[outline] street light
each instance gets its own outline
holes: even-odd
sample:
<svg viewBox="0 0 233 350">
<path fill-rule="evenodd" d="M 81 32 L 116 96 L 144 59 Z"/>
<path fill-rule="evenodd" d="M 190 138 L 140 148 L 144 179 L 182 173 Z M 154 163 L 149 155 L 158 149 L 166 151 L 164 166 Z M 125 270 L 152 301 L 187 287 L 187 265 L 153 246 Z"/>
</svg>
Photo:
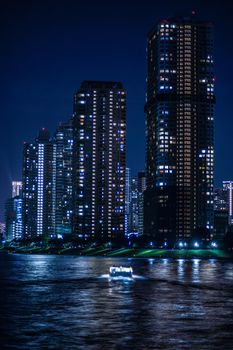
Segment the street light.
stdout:
<svg viewBox="0 0 233 350">
<path fill-rule="evenodd" d="M 182 243 L 184 242 L 179 242 L 179 247 L 182 248 L 184 244 Z"/>
<path fill-rule="evenodd" d="M 211 242 L 211 247 L 213 248 L 217 248 L 217 243 L 215 242 Z"/>
</svg>

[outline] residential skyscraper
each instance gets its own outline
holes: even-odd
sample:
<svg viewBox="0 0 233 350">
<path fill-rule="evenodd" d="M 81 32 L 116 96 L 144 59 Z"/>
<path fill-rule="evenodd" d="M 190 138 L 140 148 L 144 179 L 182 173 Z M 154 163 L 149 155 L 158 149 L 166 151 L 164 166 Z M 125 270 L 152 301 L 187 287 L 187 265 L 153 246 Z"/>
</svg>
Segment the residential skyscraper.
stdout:
<svg viewBox="0 0 233 350">
<path fill-rule="evenodd" d="M 215 99 L 214 92 L 213 51 L 213 25 L 208 22 L 198 21 L 195 16 L 184 18 L 173 18 L 160 21 L 148 35 L 148 42 L 147 55 L 148 61 L 147 96 L 145 111 L 147 115 L 146 141 L 147 145 L 146 156 L 146 166 L 147 188 L 145 192 L 145 203 L 144 234 L 161 244 L 166 240 L 172 247 L 177 240 L 189 240 L 195 237 L 208 240 L 213 233 L 213 180 L 214 158 L 214 140 L 213 136 Z"/>
<path fill-rule="evenodd" d="M 123 238 L 125 233 L 125 173 L 126 163 L 125 159 L 126 153 L 126 94 L 121 82 L 116 82 L 83 81 L 80 88 L 74 96 L 74 115 L 73 119 L 74 139 L 73 159 L 74 221 L 73 234 L 84 239 L 107 240 Z"/>
<path fill-rule="evenodd" d="M 49 131 L 41 129 L 34 143 L 25 143 L 23 151 L 23 222 L 23 236 L 26 238 L 34 238 L 43 235 L 49 237 L 54 237 L 55 217 L 55 185 L 56 171 L 55 162 L 56 156 L 54 144 L 50 137 Z"/>
<path fill-rule="evenodd" d="M 72 232 L 72 167 L 73 138 L 72 120 L 65 123 L 62 123 L 59 125 L 55 134 L 56 160 L 56 173 L 55 196 L 56 207 L 55 214 L 55 234 L 60 235 L 71 234 Z"/>
</svg>

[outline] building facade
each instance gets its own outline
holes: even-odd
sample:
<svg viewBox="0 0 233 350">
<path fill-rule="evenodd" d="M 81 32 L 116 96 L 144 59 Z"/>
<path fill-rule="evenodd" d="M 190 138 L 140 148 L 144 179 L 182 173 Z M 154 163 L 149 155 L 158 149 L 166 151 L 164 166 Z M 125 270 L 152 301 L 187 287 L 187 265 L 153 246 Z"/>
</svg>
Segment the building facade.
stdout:
<svg viewBox="0 0 233 350">
<path fill-rule="evenodd" d="M 126 93 L 121 83 L 115 82 L 84 81 L 78 91 L 74 96 L 74 115 L 73 120 L 74 138 L 73 161 L 73 199 L 74 203 L 73 224 L 73 234 L 83 239 L 103 240 L 122 239 L 125 233 L 125 201 L 126 137 Z"/>
<path fill-rule="evenodd" d="M 142 171 L 138 172 L 138 231 L 139 235 L 143 235 L 144 229 L 144 192 L 146 189 L 146 178 L 145 171 Z"/>
<path fill-rule="evenodd" d="M 21 239 L 22 237 L 22 198 L 18 196 L 14 196 L 16 197 L 10 198 L 6 201 L 5 208 L 5 238 L 9 241 L 13 240 L 14 239 Z"/>
<path fill-rule="evenodd" d="M 22 182 L 20 181 L 12 181 L 12 197 L 7 200 L 5 204 L 5 238 L 9 241 L 13 240 L 14 239 L 21 239 L 22 237 Z"/>
<path fill-rule="evenodd" d="M 55 219 L 55 180 L 56 176 L 55 155 L 55 149 L 53 141 L 50 139 L 50 135 L 48 131 L 44 129 L 41 129 L 34 143 L 25 143 L 23 151 L 23 186 L 22 190 L 23 202 L 23 236 L 30 239 L 43 236 L 50 238 L 54 237 Z"/>
<path fill-rule="evenodd" d="M 137 176 L 131 177 L 128 170 L 126 178 L 126 185 L 127 183 L 126 190 L 127 195 L 126 198 L 126 205 L 127 227 L 127 235 L 129 236 L 130 234 L 141 235 L 143 234 L 143 194 L 146 188 L 146 181 L 145 172 L 143 171 L 138 172 Z"/>
<path fill-rule="evenodd" d="M 130 209 L 131 193 L 131 173 L 130 168 L 126 168 L 125 184 L 125 237 L 129 232 L 129 226 L 130 216 L 129 218 L 130 213 Z"/>
<path fill-rule="evenodd" d="M 222 186 L 223 184 L 222 188 L 216 188 L 214 191 L 214 208 L 215 216 L 224 217 L 222 216 L 227 217 L 227 225 L 229 226 L 233 225 L 233 201 L 232 203 L 233 195 L 233 181 L 223 181 Z"/>
<path fill-rule="evenodd" d="M 213 231 L 213 180 L 214 158 L 214 139 L 213 135 L 214 119 L 214 106 L 215 102 L 214 87 L 215 78 L 213 68 L 213 27 L 211 23 L 198 21 L 195 16 L 184 18 L 173 18 L 160 21 L 148 35 L 147 61 L 148 59 L 147 98 L 145 107 L 146 117 L 146 167 L 147 187 L 144 198 L 144 234 L 162 245 L 166 240 L 171 247 L 179 240 L 190 241 L 193 237 L 205 240 L 210 239 Z"/>
<path fill-rule="evenodd" d="M 72 233 L 72 209 L 73 205 L 72 200 L 72 165 L 73 143 L 73 135 L 72 120 L 65 123 L 62 123 L 59 125 L 55 134 L 55 138 L 54 143 L 55 143 L 56 161 L 56 173 L 55 196 L 55 232 L 56 236 L 60 235 L 64 236 L 64 235 Z"/>
<path fill-rule="evenodd" d="M 224 211 L 228 213 L 228 193 L 227 189 L 222 187 L 223 188 L 216 188 L 214 191 L 214 210 L 217 211 Z"/>
<path fill-rule="evenodd" d="M 139 200 L 138 183 L 138 179 L 137 177 L 133 177 L 131 178 L 130 193 L 130 197 L 129 216 L 129 220 L 128 233 L 138 233 L 139 213 Z"/>
<path fill-rule="evenodd" d="M 229 225 L 233 225 L 233 181 L 223 181 L 223 189 L 226 191 L 227 195 L 227 201 L 228 219 L 228 223 Z"/>
</svg>

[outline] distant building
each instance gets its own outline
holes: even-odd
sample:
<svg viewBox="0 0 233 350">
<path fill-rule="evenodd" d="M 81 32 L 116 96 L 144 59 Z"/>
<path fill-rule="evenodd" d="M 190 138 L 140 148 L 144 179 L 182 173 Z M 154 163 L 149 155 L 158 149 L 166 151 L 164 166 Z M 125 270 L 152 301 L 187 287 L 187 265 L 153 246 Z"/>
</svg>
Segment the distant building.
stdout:
<svg viewBox="0 0 233 350">
<path fill-rule="evenodd" d="M 132 233 L 143 234 L 143 192 L 145 191 L 146 185 L 145 171 L 141 171 L 139 172 L 138 172 L 137 176 L 133 177 L 130 180 L 129 193 L 129 200 L 128 229 L 128 233 Z"/>
<path fill-rule="evenodd" d="M 223 211 L 228 212 L 228 192 L 226 188 L 216 188 L 214 191 L 214 210 L 217 211 Z"/>
<path fill-rule="evenodd" d="M 5 223 L 0 223 L 0 238 L 2 241 L 5 237 Z"/>
<path fill-rule="evenodd" d="M 22 181 L 12 181 L 12 198 L 16 197 L 17 196 L 21 197 L 22 193 Z"/>
<path fill-rule="evenodd" d="M 66 123 L 62 123 L 59 125 L 55 134 L 55 142 L 56 164 L 56 173 L 55 196 L 55 209 L 55 232 L 56 236 L 60 235 L 71 234 L 72 232 L 72 165 L 73 139 L 72 119 Z"/>
<path fill-rule="evenodd" d="M 5 208 L 5 238 L 9 241 L 13 240 L 14 239 L 21 239 L 22 237 L 22 200 L 23 199 L 18 196 L 13 197 L 15 198 L 11 198 L 6 201 Z"/>
<path fill-rule="evenodd" d="M 5 237 L 9 242 L 13 239 L 18 239 L 22 238 L 22 182 L 20 181 L 12 181 L 12 197 L 7 200 L 5 204 Z"/>
<path fill-rule="evenodd" d="M 133 177 L 131 178 L 130 195 L 130 204 L 129 221 L 129 225 L 128 229 L 129 233 L 138 232 L 139 206 L 139 200 L 138 185 L 138 181 L 137 177 Z"/>
<path fill-rule="evenodd" d="M 138 174 L 138 189 L 139 193 L 143 193 L 146 189 L 146 176 L 145 171 L 139 171 Z"/>
<path fill-rule="evenodd" d="M 84 239 L 90 238 L 99 241 L 104 241 L 118 238 L 123 239 L 125 232 L 125 191 L 126 153 L 126 94 L 122 84 L 117 82 L 84 81 L 80 88 L 74 96 L 74 115 L 73 119 L 74 137 L 73 160 L 73 192 L 74 203 L 73 222 L 73 234 L 77 237 Z"/>
<path fill-rule="evenodd" d="M 129 217 L 130 213 L 130 209 L 131 193 L 131 179 L 130 168 L 126 168 L 126 172 L 125 193 L 125 235 L 127 235 L 129 228 L 129 222 L 130 218 Z"/>
<path fill-rule="evenodd" d="M 222 188 L 216 188 L 214 191 L 214 211 L 217 212 L 227 213 L 228 220 L 228 225 L 233 225 L 233 181 L 223 181 L 223 185 Z"/>
<path fill-rule="evenodd" d="M 229 225 L 233 225 L 233 181 L 223 181 L 223 190 L 224 188 L 227 192 L 227 199 L 228 217 L 228 221 Z"/>
<path fill-rule="evenodd" d="M 226 234 L 228 230 L 228 212 L 224 210 L 215 210 L 214 213 L 214 234 L 213 238 L 218 241 L 220 242 L 223 241 L 224 237 Z"/>
<path fill-rule="evenodd" d="M 144 192 L 146 189 L 146 178 L 145 173 L 144 171 L 140 171 L 139 173 L 138 171 L 138 231 L 139 235 L 142 235 L 144 230 Z"/>
<path fill-rule="evenodd" d="M 148 239 L 152 239 L 160 245 L 166 241 L 172 247 L 178 240 L 186 241 L 191 240 L 195 237 L 205 240 L 209 240 L 213 233 L 213 183 L 214 161 L 214 138 L 213 134 L 214 122 L 214 109 L 215 101 L 214 88 L 215 80 L 213 66 L 213 25 L 208 22 L 199 21 L 195 16 L 181 18 L 172 18 L 159 21 L 148 35 L 148 44 L 147 55 L 148 59 L 147 98 L 145 109 L 147 116 L 146 141 L 146 167 L 147 187 L 144 198 L 145 202 L 144 233 Z"/>
<path fill-rule="evenodd" d="M 56 176 L 55 157 L 56 152 L 53 141 L 50 139 L 50 135 L 48 131 L 44 129 L 41 129 L 37 138 L 33 143 L 25 143 L 23 151 L 23 186 L 22 190 L 23 196 L 23 236 L 26 238 L 33 238 L 42 236 L 50 237 L 54 237 L 55 219 L 55 180 Z"/>
</svg>

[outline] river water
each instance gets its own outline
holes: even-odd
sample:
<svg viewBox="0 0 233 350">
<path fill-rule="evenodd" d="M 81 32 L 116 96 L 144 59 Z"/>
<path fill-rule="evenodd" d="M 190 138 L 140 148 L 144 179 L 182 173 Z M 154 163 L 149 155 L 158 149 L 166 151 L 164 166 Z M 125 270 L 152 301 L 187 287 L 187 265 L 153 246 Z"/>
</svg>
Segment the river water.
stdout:
<svg viewBox="0 0 233 350">
<path fill-rule="evenodd" d="M 49 255 L 14 255 L 0 254 L 0 318 L 1 322 L 0 349 L 143 349 L 233 349 L 233 262 L 216 260 L 129 259 L 113 258 L 61 256 Z M 131 265 L 137 276 L 133 282 L 109 282 L 105 275 L 111 265 Z"/>
</svg>

